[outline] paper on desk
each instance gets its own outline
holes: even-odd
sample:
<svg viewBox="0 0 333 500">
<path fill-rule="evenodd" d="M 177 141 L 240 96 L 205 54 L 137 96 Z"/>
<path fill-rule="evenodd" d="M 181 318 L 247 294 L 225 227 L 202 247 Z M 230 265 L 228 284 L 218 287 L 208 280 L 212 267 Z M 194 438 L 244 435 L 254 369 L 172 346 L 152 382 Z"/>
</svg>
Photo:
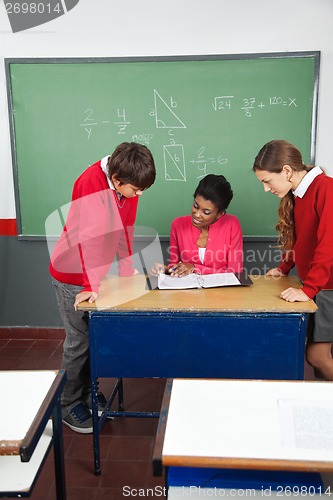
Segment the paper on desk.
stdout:
<svg viewBox="0 0 333 500">
<path fill-rule="evenodd" d="M 196 273 L 192 273 L 182 277 L 177 277 L 168 275 L 161 273 L 158 277 L 158 289 L 178 289 L 203 288 L 211 288 L 215 287 L 239 285 L 241 284 L 240 282 L 234 273 L 221 273 L 202 275 Z"/>
<path fill-rule="evenodd" d="M 333 451 L 333 402 L 300 400 L 294 399 L 280 399 L 277 401 L 278 405 L 281 430 L 282 446 L 327 451 Z"/>
<path fill-rule="evenodd" d="M 234 273 L 227 272 L 225 273 L 220 273 L 203 275 L 201 276 L 203 280 L 203 285 L 205 288 L 225 286 L 241 285 L 240 281 L 238 279 L 235 275 Z"/>
</svg>

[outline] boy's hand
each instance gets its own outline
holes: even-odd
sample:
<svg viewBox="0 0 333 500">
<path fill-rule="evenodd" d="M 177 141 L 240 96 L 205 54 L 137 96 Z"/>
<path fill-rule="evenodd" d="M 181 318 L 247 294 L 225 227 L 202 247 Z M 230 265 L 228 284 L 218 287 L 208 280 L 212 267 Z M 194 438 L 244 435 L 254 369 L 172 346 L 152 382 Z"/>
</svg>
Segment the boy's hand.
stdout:
<svg viewBox="0 0 333 500">
<path fill-rule="evenodd" d="M 85 291 L 78 293 L 76 296 L 74 304 L 74 309 L 77 310 L 77 307 L 81 302 L 85 301 L 89 301 L 87 302 L 92 303 L 98 298 L 98 294 L 97 292 L 89 291 Z"/>
</svg>

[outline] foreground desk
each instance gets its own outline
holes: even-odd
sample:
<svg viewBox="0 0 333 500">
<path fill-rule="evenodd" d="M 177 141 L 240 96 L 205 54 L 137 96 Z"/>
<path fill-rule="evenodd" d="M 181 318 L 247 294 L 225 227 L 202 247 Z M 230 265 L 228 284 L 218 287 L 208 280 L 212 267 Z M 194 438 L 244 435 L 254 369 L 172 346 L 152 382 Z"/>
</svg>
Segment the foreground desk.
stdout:
<svg viewBox="0 0 333 500">
<path fill-rule="evenodd" d="M 289 496 L 311 496 L 315 493 L 325 495 L 318 472 L 333 472 L 333 435 L 332 416 L 333 412 L 332 383 L 326 382 L 213 380 L 175 380 L 167 382 L 154 454 L 155 462 L 159 459 L 168 469 L 167 477 L 170 488 L 182 486 L 196 488 L 204 487 L 241 488 L 257 485 L 258 496 L 263 496 L 262 489 L 269 488 L 288 496 L 288 488 L 294 487 L 294 494 L 289 492 Z"/>
<path fill-rule="evenodd" d="M 302 379 L 304 375 L 304 355 L 306 320 L 307 314 L 315 312 L 317 308 L 313 301 L 296 303 L 288 303 L 279 298 L 280 292 L 290 286 L 301 286 L 296 276 L 277 278 L 262 276 L 252 276 L 253 285 L 204 289 L 180 290 L 147 290 L 145 277 L 139 275 L 130 278 L 106 277 L 102 283 L 99 297 L 95 304 L 81 303 L 80 309 L 89 311 L 89 326 L 91 365 L 91 376 L 93 388 L 93 405 L 95 464 L 95 473 L 100 471 L 98 433 L 103 421 L 97 422 L 97 404 L 95 396 L 95 382 L 98 377 L 124 378 L 128 377 L 199 378 Z"/>
<path fill-rule="evenodd" d="M 58 500 L 66 500 L 65 481 L 60 396 L 66 380 L 66 375 L 64 370 L 57 371 L 51 370 L 38 371 L 23 370 L 19 371 L 0 371 L 1 410 L 0 415 L 0 497 L 24 497 L 29 496 L 52 444 L 54 449 L 54 462 L 56 482 L 56 495 Z"/>
</svg>

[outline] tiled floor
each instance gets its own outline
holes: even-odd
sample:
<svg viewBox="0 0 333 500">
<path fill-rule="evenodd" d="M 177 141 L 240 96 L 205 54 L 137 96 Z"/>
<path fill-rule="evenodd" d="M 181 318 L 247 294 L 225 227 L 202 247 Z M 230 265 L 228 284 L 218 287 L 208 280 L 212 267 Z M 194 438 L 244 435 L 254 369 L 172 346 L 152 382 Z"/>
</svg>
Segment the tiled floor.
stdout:
<svg viewBox="0 0 333 500">
<path fill-rule="evenodd" d="M 63 425 L 65 456 L 65 469 L 68 500 L 118 500 L 137 497 L 144 492 L 150 498 L 161 498 L 164 485 L 164 477 L 153 477 L 152 466 L 152 455 L 154 440 L 158 422 L 156 418 L 120 418 L 113 420 L 108 420 L 103 427 L 100 438 L 102 474 L 96 477 L 93 472 L 93 446 L 92 435 L 84 435 L 73 432 L 67 427 Z M 21 369 L 60 369 L 62 350 L 62 341 L 53 339 L 45 340 L 34 340 L 0 339 L 0 370 Z M 128 379 L 123 382 L 126 410 L 142 410 L 159 411 L 163 395 L 165 381 L 161 379 Z M 55 499 L 55 490 L 53 464 L 53 451 L 51 451 L 31 496 L 33 500 L 48 500 Z M 100 387 L 106 394 L 110 393 L 114 381 L 110 379 L 100 379 Z"/>
<path fill-rule="evenodd" d="M 93 448 L 92 435 L 79 435 L 63 425 L 65 456 L 65 468 L 68 500 L 118 500 L 138 497 L 163 498 L 164 477 L 154 477 L 152 471 L 152 453 L 157 424 L 157 418 L 119 418 L 106 422 L 102 430 L 100 442 L 101 446 L 102 472 L 100 476 L 95 476 L 93 472 Z M 62 351 L 62 340 L 52 339 L 43 339 L 25 340 L 0 338 L 0 370 L 21 369 L 60 369 Z M 159 411 L 162 399 L 165 381 L 160 379 L 126 379 L 124 385 L 126 410 L 142 410 Z M 53 462 L 53 452 L 51 451 L 31 496 L 33 500 L 50 500 L 55 498 Z M 110 393 L 114 380 L 108 379 L 100 379 L 100 387 L 106 394 Z M 312 369 L 306 364 L 305 379 L 313 380 Z"/>
</svg>

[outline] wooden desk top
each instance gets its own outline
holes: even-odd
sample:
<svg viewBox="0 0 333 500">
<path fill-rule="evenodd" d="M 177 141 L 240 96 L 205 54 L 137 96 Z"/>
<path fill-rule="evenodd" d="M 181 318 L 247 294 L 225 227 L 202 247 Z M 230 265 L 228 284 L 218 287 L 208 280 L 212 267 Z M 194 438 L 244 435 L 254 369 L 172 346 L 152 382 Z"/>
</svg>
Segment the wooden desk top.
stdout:
<svg viewBox="0 0 333 500">
<path fill-rule="evenodd" d="M 318 309 L 313 301 L 289 303 L 280 298 L 280 292 L 289 287 L 302 287 L 299 279 L 295 276 L 277 278 L 265 276 L 251 276 L 254 285 L 244 286 L 238 286 L 203 289 L 177 290 L 148 290 L 146 284 L 146 279 L 144 275 L 122 278 L 109 274 L 102 282 L 99 297 L 95 303 L 82 302 L 79 307 L 80 310 L 98 311 L 102 310 L 125 311 L 168 311 L 193 312 L 201 311 L 230 312 L 254 312 L 313 313 Z"/>
</svg>

